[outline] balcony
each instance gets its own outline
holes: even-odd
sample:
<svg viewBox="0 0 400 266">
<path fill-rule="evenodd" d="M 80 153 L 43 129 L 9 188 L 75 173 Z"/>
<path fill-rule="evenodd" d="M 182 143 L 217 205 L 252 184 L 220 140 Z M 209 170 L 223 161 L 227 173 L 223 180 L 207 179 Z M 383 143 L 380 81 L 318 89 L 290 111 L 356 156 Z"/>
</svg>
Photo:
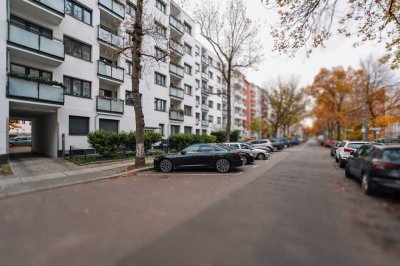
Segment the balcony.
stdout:
<svg viewBox="0 0 400 266">
<path fill-rule="evenodd" d="M 201 106 L 201 110 L 204 112 L 208 112 L 209 110 L 209 106 L 208 105 L 203 103 Z"/>
<path fill-rule="evenodd" d="M 46 84 L 46 83 L 26 79 L 17 77 L 9 76 L 7 90 L 7 97 L 12 98 L 20 98 L 20 99 L 57 104 L 64 105 L 64 87 L 56 85 L 52 85 L 50 82 Z"/>
<path fill-rule="evenodd" d="M 210 126 L 209 125 L 209 121 L 207 120 L 202 120 L 201 122 L 201 126 L 206 127 Z"/>
<path fill-rule="evenodd" d="M 184 68 L 181 66 L 177 65 L 173 63 L 170 63 L 169 68 L 170 73 L 180 78 L 183 78 L 184 76 Z"/>
<path fill-rule="evenodd" d="M 170 90 L 169 95 L 172 97 L 182 100 L 184 99 L 184 91 L 183 89 L 172 86 L 170 86 Z"/>
<path fill-rule="evenodd" d="M 98 28 L 98 38 L 99 40 L 108 44 L 116 48 L 118 48 L 122 46 L 123 44 L 123 38 L 120 36 L 114 34 L 104 29 L 99 25 Z"/>
<path fill-rule="evenodd" d="M 169 114 L 169 119 L 175 121 L 184 121 L 184 114 L 182 110 L 178 110 L 180 111 L 170 111 Z"/>
<path fill-rule="evenodd" d="M 120 84 L 124 82 L 124 69 L 120 67 L 115 67 L 101 61 L 98 61 L 98 76 L 109 81 Z"/>
<path fill-rule="evenodd" d="M 228 98 L 227 99 L 227 95 L 223 95 L 222 97 L 222 101 L 225 102 L 227 102 Z"/>
<path fill-rule="evenodd" d="M 183 23 L 179 20 L 173 16 L 171 15 L 170 14 L 169 21 L 170 26 L 171 24 L 171 29 L 172 29 L 171 33 L 177 37 L 179 37 L 183 35 L 184 34 Z"/>
<path fill-rule="evenodd" d="M 202 56 L 201 59 L 202 64 L 207 65 L 209 64 L 208 58 L 206 56 Z"/>
<path fill-rule="evenodd" d="M 11 0 L 10 3 L 11 11 L 14 12 L 24 14 L 28 14 L 41 21 L 48 23 L 52 25 L 59 25 L 65 16 L 64 5 L 64 0 Z"/>
<path fill-rule="evenodd" d="M 114 0 L 99 0 L 98 2 L 101 10 L 101 14 L 102 18 L 110 22 L 114 21 L 114 25 L 115 23 L 115 18 L 116 20 L 121 22 L 124 20 L 125 16 L 125 6 Z"/>
<path fill-rule="evenodd" d="M 23 58 L 29 61 L 34 61 L 39 63 L 43 63 L 47 65 L 53 66 L 57 66 L 61 64 L 64 60 L 64 45 L 62 41 L 47 38 L 26 30 L 15 25 L 9 24 L 9 28 L 8 43 L 11 51 L 11 55 Z"/>
<path fill-rule="evenodd" d="M 206 87 L 202 87 L 201 92 L 204 96 L 208 96 L 209 95 L 209 91 Z"/>
<path fill-rule="evenodd" d="M 209 78 L 207 73 L 201 72 L 201 78 L 206 81 L 208 81 Z"/>
<path fill-rule="evenodd" d="M 223 110 L 222 113 L 222 115 L 226 117 L 228 114 L 229 113 L 225 110 Z"/>
<path fill-rule="evenodd" d="M 169 44 L 169 46 L 174 53 L 180 56 L 183 56 L 184 54 L 184 49 L 183 45 L 176 41 L 172 39 L 170 39 Z"/>
<path fill-rule="evenodd" d="M 96 99 L 96 110 L 100 112 L 106 112 L 110 113 L 123 114 L 124 112 L 124 101 L 122 100 L 116 100 L 112 99 L 104 98 L 97 96 Z"/>
</svg>

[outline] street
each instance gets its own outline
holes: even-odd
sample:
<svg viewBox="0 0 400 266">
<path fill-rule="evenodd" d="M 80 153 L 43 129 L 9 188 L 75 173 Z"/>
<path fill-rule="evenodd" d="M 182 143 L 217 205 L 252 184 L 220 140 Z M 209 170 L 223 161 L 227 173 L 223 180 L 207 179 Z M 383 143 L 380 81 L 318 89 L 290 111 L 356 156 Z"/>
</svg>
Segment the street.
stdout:
<svg viewBox="0 0 400 266">
<path fill-rule="evenodd" d="M 0 265 L 187 265 L 350 265 L 400 265 L 400 197 L 395 195 L 365 196 L 355 181 L 346 179 L 343 172 L 329 155 L 329 151 L 313 142 L 271 154 L 271 159 L 242 167 L 224 175 L 211 170 L 195 171 L 179 171 L 166 174 L 152 171 L 140 173 L 136 176 L 118 178 L 21 195 L 0 200 Z"/>
</svg>

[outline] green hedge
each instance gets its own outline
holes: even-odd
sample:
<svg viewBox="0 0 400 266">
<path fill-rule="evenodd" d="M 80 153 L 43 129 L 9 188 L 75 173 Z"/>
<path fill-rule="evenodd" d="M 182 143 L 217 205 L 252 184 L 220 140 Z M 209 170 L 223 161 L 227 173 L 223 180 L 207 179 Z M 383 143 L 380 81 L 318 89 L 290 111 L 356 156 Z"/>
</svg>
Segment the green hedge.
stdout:
<svg viewBox="0 0 400 266">
<path fill-rule="evenodd" d="M 177 134 L 170 136 L 169 141 L 170 148 L 173 149 L 181 150 L 193 144 L 202 143 L 213 143 L 217 140 L 215 136 L 203 134 L 202 135 L 190 134 Z"/>
<path fill-rule="evenodd" d="M 108 132 L 101 130 L 96 131 L 88 133 L 88 142 L 97 152 L 103 156 L 107 157 L 111 157 L 116 155 L 119 151 L 124 150 L 136 150 L 136 139 L 135 132 Z M 144 133 L 144 145 L 146 151 L 151 149 L 152 145 L 162 140 L 161 134 L 150 131 Z"/>
<path fill-rule="evenodd" d="M 222 142 L 226 142 L 225 132 L 223 131 L 214 131 L 216 132 L 212 132 L 211 135 L 216 137 L 216 142 L 220 143 Z M 230 141 L 233 142 L 238 142 L 240 138 L 240 132 L 239 130 L 235 130 L 231 132 L 230 137 Z"/>
</svg>

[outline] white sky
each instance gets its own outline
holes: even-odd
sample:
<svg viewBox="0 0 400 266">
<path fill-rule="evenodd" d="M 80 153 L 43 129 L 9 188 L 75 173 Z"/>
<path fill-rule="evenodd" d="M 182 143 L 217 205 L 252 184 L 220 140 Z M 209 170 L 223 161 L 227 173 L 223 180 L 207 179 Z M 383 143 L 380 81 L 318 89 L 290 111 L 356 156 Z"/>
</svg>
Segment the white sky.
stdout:
<svg viewBox="0 0 400 266">
<path fill-rule="evenodd" d="M 354 39 L 346 38 L 338 34 L 334 35 L 327 43 L 326 48 L 319 48 L 314 50 L 310 57 L 305 56 L 304 50 L 300 50 L 293 59 L 286 55 L 280 55 L 272 50 L 273 44 L 273 40 L 270 34 L 270 26 L 277 22 L 277 17 L 273 10 L 267 8 L 261 4 L 260 0 L 246 0 L 248 15 L 259 22 L 262 28 L 261 31 L 262 40 L 264 44 L 265 61 L 259 66 L 257 71 L 253 70 L 243 71 L 246 73 L 248 80 L 259 85 L 267 84 L 279 77 L 289 77 L 294 75 L 298 77 L 301 85 L 308 85 L 312 83 L 314 77 L 319 71 L 323 67 L 329 68 L 337 66 L 342 66 L 346 68 L 350 66 L 357 68 L 361 59 L 365 58 L 372 54 L 377 57 L 382 56 L 385 52 L 384 44 L 370 43 L 365 44 L 355 48 L 353 47 Z M 197 3 L 202 3 L 202 0 L 185 0 L 185 9 L 190 9 Z"/>
</svg>

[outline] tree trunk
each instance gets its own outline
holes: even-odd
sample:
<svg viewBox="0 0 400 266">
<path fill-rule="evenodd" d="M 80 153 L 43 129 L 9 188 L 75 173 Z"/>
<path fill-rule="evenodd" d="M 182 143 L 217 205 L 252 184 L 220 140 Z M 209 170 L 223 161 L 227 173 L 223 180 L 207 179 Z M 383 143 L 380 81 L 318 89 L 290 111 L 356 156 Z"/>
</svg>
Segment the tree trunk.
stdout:
<svg viewBox="0 0 400 266">
<path fill-rule="evenodd" d="M 227 84 L 227 121 L 225 133 L 226 142 L 230 142 L 231 128 L 231 87 L 231 65 L 232 64 L 228 63 Z"/>
<path fill-rule="evenodd" d="M 337 140 L 340 140 L 341 138 L 341 126 L 339 121 L 337 124 Z"/>
<path fill-rule="evenodd" d="M 144 126 L 145 126 L 141 100 L 139 88 L 140 83 L 141 59 L 141 52 L 143 33 L 142 25 L 143 15 L 143 0 L 137 0 L 137 7 L 135 20 L 133 28 L 132 45 L 131 51 L 132 59 L 132 85 L 133 103 L 135 112 L 136 132 L 136 151 L 135 166 L 137 167 L 145 165 L 144 135 Z"/>
</svg>

